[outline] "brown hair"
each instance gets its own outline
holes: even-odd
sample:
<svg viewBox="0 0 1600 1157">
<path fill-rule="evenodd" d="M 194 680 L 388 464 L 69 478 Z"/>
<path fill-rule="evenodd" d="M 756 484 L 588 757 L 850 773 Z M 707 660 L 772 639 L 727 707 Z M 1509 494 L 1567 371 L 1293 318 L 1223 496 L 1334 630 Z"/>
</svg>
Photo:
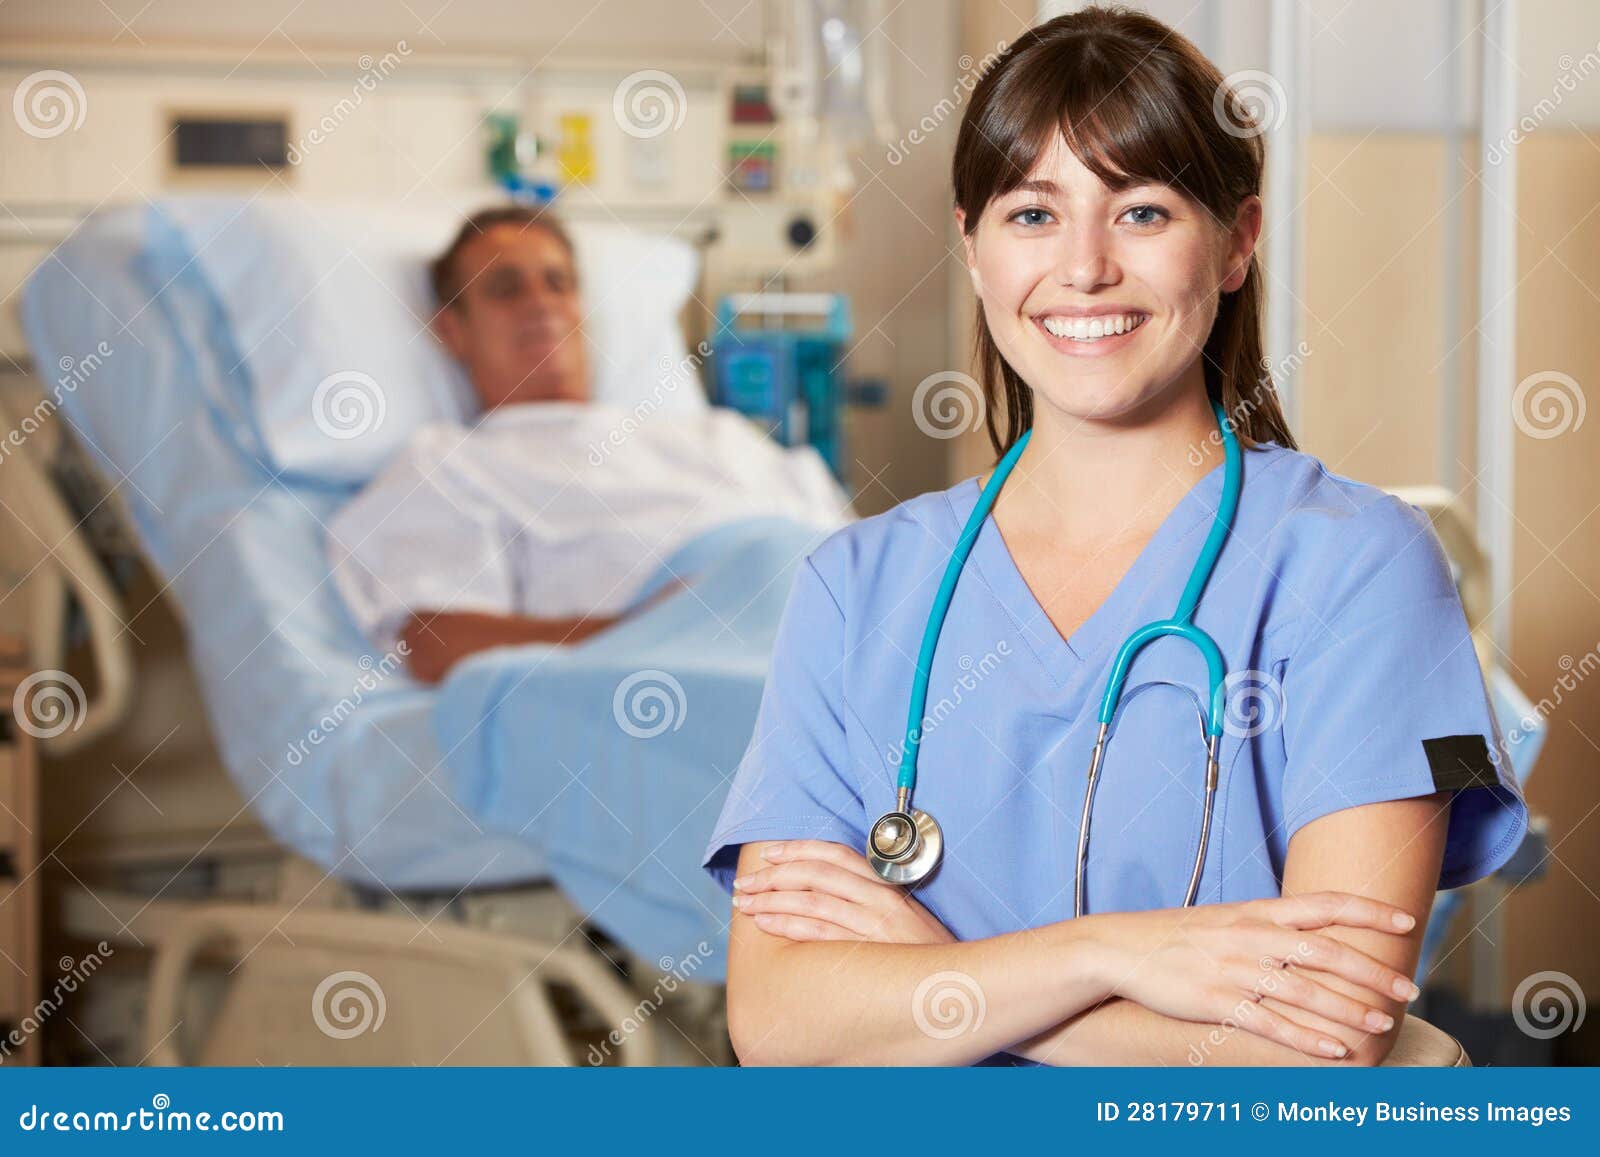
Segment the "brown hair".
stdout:
<svg viewBox="0 0 1600 1157">
<path fill-rule="evenodd" d="M 1242 201 L 1260 190 L 1264 156 L 1259 126 L 1240 110 L 1235 92 L 1195 45 L 1161 22 L 1127 8 L 1095 6 L 1059 17 L 1029 30 L 1004 50 L 976 85 L 960 126 L 952 166 L 955 205 L 965 212 L 964 231 L 970 237 L 989 202 L 1021 184 L 1059 131 L 1077 158 L 1113 191 L 1151 182 L 1170 185 L 1204 208 L 1224 228 L 1230 227 Z M 1296 447 L 1264 363 L 1262 335 L 1262 273 L 1255 257 L 1239 290 L 1222 296 L 1216 319 L 1201 354 L 1208 396 L 1221 403 L 1245 445 L 1271 440 L 1290 449 Z M 997 456 L 1004 453 L 1033 423 L 1031 391 L 1001 355 L 988 328 L 979 299 L 976 316 L 976 351 L 986 405 L 986 427 Z M 1003 403 L 1007 423 L 1003 431 L 996 420 Z"/>
<path fill-rule="evenodd" d="M 553 215 L 534 208 L 520 205 L 503 205 L 477 211 L 466 219 L 447 248 L 429 264 L 429 277 L 436 300 L 441 309 L 454 306 L 463 287 L 456 282 L 455 263 L 461 250 L 473 238 L 496 226 L 507 225 L 543 229 L 563 245 L 569 256 L 576 258 L 575 250 L 569 234 Z"/>
</svg>

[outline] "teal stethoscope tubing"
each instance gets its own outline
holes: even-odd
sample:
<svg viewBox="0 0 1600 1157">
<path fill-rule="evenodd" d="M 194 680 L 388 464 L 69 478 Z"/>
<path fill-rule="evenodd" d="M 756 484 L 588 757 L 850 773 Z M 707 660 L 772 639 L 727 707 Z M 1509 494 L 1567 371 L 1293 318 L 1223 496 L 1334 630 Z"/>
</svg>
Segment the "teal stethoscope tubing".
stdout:
<svg viewBox="0 0 1600 1157">
<path fill-rule="evenodd" d="M 1206 793 L 1199 847 L 1184 903 L 1191 906 L 1197 892 L 1207 844 L 1218 776 L 1218 753 L 1225 720 L 1225 664 L 1217 644 L 1191 620 L 1232 525 L 1242 486 L 1242 469 L 1237 438 L 1221 405 L 1211 402 L 1225 454 L 1223 491 L 1213 521 L 1172 617 L 1145 624 L 1126 638 L 1117 653 L 1100 705 L 1098 735 L 1092 755 L 1080 828 L 1075 893 L 1075 915 L 1083 913 L 1087 844 L 1094 795 L 1110 729 L 1131 664 L 1144 647 L 1155 639 L 1169 634 L 1187 640 L 1199 650 L 1208 670 L 1209 712 L 1205 728 L 1208 749 Z M 897 781 L 901 810 L 906 810 L 915 787 L 921 735 L 920 722 L 924 714 L 932 662 L 953 593 L 976 540 L 1004 484 L 1031 437 L 1031 430 L 1024 432 L 996 466 L 952 552 L 928 618 L 913 678 L 906 733 Z"/>
</svg>

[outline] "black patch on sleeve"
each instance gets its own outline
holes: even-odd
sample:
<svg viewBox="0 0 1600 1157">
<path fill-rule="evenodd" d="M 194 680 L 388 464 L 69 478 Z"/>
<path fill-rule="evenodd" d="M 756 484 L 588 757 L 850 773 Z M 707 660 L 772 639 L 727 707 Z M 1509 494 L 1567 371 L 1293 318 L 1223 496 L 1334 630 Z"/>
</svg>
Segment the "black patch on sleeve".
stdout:
<svg viewBox="0 0 1600 1157">
<path fill-rule="evenodd" d="M 1424 739 L 1422 743 L 1436 790 L 1459 790 L 1471 788 L 1496 786 L 1498 780 L 1485 738 L 1477 733 Z"/>
</svg>

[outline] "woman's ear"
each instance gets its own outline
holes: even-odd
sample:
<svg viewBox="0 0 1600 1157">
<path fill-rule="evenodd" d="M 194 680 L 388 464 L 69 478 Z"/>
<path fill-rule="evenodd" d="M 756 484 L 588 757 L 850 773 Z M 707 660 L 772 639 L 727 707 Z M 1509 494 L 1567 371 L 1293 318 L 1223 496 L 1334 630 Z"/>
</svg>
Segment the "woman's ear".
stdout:
<svg viewBox="0 0 1600 1157">
<path fill-rule="evenodd" d="M 976 244 L 974 234 L 966 231 L 966 215 L 964 209 L 957 207 L 954 211 L 955 222 L 961 235 L 966 264 L 975 294 L 981 296 L 981 283 L 976 264 Z"/>
<path fill-rule="evenodd" d="M 1251 195 L 1242 202 L 1237 213 L 1234 225 L 1228 236 L 1228 245 L 1224 264 L 1225 274 L 1219 289 L 1225 293 L 1239 290 L 1245 281 L 1263 224 L 1263 208 L 1260 196 Z"/>
</svg>

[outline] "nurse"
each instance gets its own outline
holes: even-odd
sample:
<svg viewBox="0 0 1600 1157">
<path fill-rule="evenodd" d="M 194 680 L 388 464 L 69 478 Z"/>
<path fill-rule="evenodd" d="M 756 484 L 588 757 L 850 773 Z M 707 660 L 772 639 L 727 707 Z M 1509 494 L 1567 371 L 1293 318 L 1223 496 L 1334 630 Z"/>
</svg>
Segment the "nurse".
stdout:
<svg viewBox="0 0 1600 1157">
<path fill-rule="evenodd" d="M 977 343 L 988 433 L 997 458 L 1032 430 L 957 583 L 931 668 L 914 801 L 943 825 L 943 862 L 910 891 L 882 882 L 861 854 L 872 821 L 892 808 L 916 655 L 938 583 L 987 475 L 912 500 L 835 533 L 800 565 L 776 644 L 756 727 L 706 851 L 705 866 L 733 893 L 728 988 L 730 1035 L 744 1063 L 1379 1063 L 1405 1011 L 1432 896 L 1492 872 L 1520 843 L 1527 817 L 1496 726 L 1446 558 L 1422 513 L 1297 451 L 1262 363 L 1261 137 L 1235 119 L 1228 84 L 1188 41 L 1146 15 L 1085 9 L 1030 30 L 981 79 L 962 118 L 953 165 L 955 214 L 977 303 Z M 1132 663 L 1101 772 L 1086 865 L 1086 915 L 1073 919 L 1077 835 L 1100 695 L 1123 637 L 1175 608 L 1222 495 L 1224 453 L 1212 404 L 1220 404 L 1243 445 L 1240 505 L 1193 621 L 1218 643 L 1230 675 L 1213 824 L 1194 908 L 1181 907 L 1198 846 L 1206 768 L 1200 723 L 1207 673 L 1199 654 L 1176 637 L 1157 639 Z"/>
</svg>

